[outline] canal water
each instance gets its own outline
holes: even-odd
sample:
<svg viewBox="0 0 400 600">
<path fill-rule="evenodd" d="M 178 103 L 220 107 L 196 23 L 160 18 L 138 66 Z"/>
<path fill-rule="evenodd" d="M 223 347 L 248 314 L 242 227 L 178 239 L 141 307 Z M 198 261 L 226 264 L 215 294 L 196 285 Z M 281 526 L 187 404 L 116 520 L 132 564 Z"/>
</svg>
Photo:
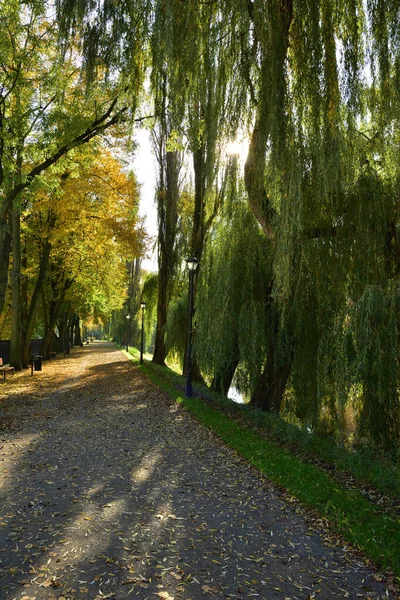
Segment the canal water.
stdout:
<svg viewBox="0 0 400 600">
<path fill-rule="evenodd" d="M 231 386 L 231 387 L 228 392 L 228 398 L 229 398 L 235 402 L 242 404 L 244 403 L 244 399 L 242 394 L 235 386 Z"/>
</svg>

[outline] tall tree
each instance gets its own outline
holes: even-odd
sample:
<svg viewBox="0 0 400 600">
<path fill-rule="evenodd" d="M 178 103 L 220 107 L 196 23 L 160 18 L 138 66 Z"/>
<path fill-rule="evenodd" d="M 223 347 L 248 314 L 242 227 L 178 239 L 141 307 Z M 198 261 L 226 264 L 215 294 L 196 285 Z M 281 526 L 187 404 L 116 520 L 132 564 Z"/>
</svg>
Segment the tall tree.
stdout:
<svg viewBox="0 0 400 600">
<path fill-rule="evenodd" d="M 391 135 L 397 128 L 398 85 L 399 43 L 397 29 L 399 16 L 397 3 L 353 2 L 300 3 L 288 0 L 269 3 L 248 2 L 247 22 L 242 21 L 242 54 L 252 59 L 241 64 L 243 77 L 254 105 L 254 123 L 245 174 L 250 206 L 275 248 L 271 300 L 278 308 L 278 317 L 262 376 L 253 396 L 253 403 L 264 408 L 279 408 L 288 375 L 292 372 L 298 416 L 315 427 L 324 410 L 332 414 L 349 391 L 348 386 L 342 386 L 340 395 L 335 384 L 342 367 L 340 356 L 347 356 L 347 376 L 351 371 L 363 390 L 360 401 L 369 422 L 369 433 L 382 442 L 382 422 L 398 421 L 399 405 L 393 382 L 397 368 L 387 370 L 394 347 L 393 340 L 388 341 L 386 359 L 379 358 L 378 347 L 387 336 L 386 327 L 376 329 L 376 345 L 366 341 L 357 325 L 362 314 L 366 331 L 371 327 L 370 310 L 378 297 L 386 297 L 381 308 L 393 306 L 393 288 L 391 279 L 396 271 L 397 239 L 393 209 L 397 190 L 397 183 L 386 150 L 393 147 Z M 323 350 L 333 330 L 339 353 L 328 358 Z M 351 353 L 343 352 L 345 336 Z"/>
<path fill-rule="evenodd" d="M 122 305 L 126 291 L 126 261 L 141 255 L 144 249 L 145 237 L 137 212 L 139 190 L 134 178 L 123 172 L 121 164 L 101 147 L 95 145 L 84 152 L 76 153 L 74 160 L 64 161 L 63 166 L 66 170 L 61 176 L 57 172 L 47 175 L 47 188 L 39 190 L 31 202 L 25 233 L 29 256 L 25 264 L 26 274 L 36 272 L 35 276 L 29 275 L 32 282 L 26 292 L 26 314 L 25 347 L 28 353 L 30 338 L 36 320 L 38 305 L 42 299 L 50 312 L 46 319 L 49 340 L 66 298 L 76 313 L 86 314 L 89 305 L 97 317 L 105 318 L 114 309 Z"/>
<path fill-rule="evenodd" d="M 265 310 L 265 293 L 271 279 L 272 261 L 271 245 L 265 242 L 265 238 L 248 206 L 244 183 L 239 171 L 238 156 L 230 156 L 222 209 L 206 246 L 204 257 L 204 268 L 199 279 L 198 301 L 196 311 L 197 321 L 196 352 L 202 370 L 217 391 L 227 395 L 238 366 L 242 381 L 235 384 L 246 394 L 258 380 L 263 361 L 269 326 L 267 319 L 269 315 Z"/>
<path fill-rule="evenodd" d="M 18 199 L 21 193 L 32 186 L 39 176 L 75 148 L 89 141 L 126 118 L 129 106 L 123 98 L 128 86 L 116 83 L 107 87 L 99 84 L 93 85 L 88 96 L 77 66 L 78 58 L 71 40 L 68 56 L 61 57 L 58 50 L 56 22 L 50 20 L 41 2 L 19 3 L 3 2 L 1 6 L 0 51 L 1 55 L 0 122 L 0 185 L 2 193 L 0 203 L 0 313 L 3 308 L 7 284 L 11 234 L 10 229 L 11 211 L 20 205 Z"/>
<path fill-rule="evenodd" d="M 167 73 L 169 78 L 167 112 L 175 116 L 173 134 L 177 129 L 178 139 L 187 140 L 187 148 L 191 156 L 191 172 L 193 176 L 193 204 L 190 236 L 187 245 L 189 254 L 196 257 L 201 265 L 206 236 L 218 211 L 221 198 L 218 188 L 218 144 L 227 128 L 224 124 L 229 96 L 229 74 L 232 57 L 222 40 L 230 35 L 229 28 L 225 24 L 218 6 L 210 2 L 203 5 L 170 0 L 156 4 L 156 14 L 159 20 L 161 34 L 156 39 L 154 55 L 157 60 L 153 67 Z M 158 49 L 160 37 L 163 41 L 163 51 L 161 57 Z M 201 377 L 194 358 L 194 375 Z M 172 211 L 174 203 L 167 197 L 167 203 Z M 165 11 L 170 17 L 163 18 Z"/>
<path fill-rule="evenodd" d="M 157 240 L 158 248 L 158 286 L 157 319 L 153 362 L 164 364 L 166 356 L 165 337 L 165 328 L 167 320 L 168 308 L 171 297 L 174 273 L 177 265 L 178 256 L 176 251 L 178 218 L 179 218 L 178 207 L 180 189 L 179 188 L 179 177 L 182 161 L 179 150 L 175 149 L 167 150 L 168 141 L 160 126 L 160 136 L 156 142 L 159 168 L 159 176 L 157 194 L 158 232 Z"/>
<path fill-rule="evenodd" d="M 183 158 L 183 150 L 179 132 L 181 130 L 184 113 L 184 96 L 179 91 L 179 73 L 175 65 L 169 60 L 171 53 L 178 8 L 175 2 L 156 3 L 154 14 L 154 23 L 151 40 L 152 60 L 151 80 L 155 106 L 155 123 L 152 133 L 153 145 L 158 165 L 158 178 L 156 195 L 158 226 L 157 244 L 158 248 L 158 293 L 156 334 L 153 361 L 163 365 L 166 357 L 165 338 L 165 329 L 169 303 L 172 295 L 173 279 L 178 260 L 177 245 L 179 210 L 179 200 L 181 184 L 180 177 Z"/>
</svg>

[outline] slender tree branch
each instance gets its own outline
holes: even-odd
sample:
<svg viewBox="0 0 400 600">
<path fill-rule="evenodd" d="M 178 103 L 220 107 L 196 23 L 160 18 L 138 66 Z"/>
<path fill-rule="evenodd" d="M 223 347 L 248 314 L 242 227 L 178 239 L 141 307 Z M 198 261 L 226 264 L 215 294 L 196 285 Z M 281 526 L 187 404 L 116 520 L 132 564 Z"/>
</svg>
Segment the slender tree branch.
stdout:
<svg viewBox="0 0 400 600">
<path fill-rule="evenodd" d="M 26 177 L 24 181 L 15 186 L 7 195 L 3 204 L 3 212 L 7 212 L 12 205 L 13 201 L 19 194 L 23 190 L 29 187 L 35 177 L 53 165 L 61 158 L 74 148 L 82 145 L 88 142 L 94 137 L 101 134 L 110 127 L 123 121 L 125 113 L 129 110 L 127 106 L 122 107 L 114 116 L 111 116 L 114 109 L 118 101 L 118 96 L 112 102 L 106 112 L 93 122 L 83 133 L 76 137 L 68 143 L 60 147 L 56 152 L 33 168 Z"/>
</svg>

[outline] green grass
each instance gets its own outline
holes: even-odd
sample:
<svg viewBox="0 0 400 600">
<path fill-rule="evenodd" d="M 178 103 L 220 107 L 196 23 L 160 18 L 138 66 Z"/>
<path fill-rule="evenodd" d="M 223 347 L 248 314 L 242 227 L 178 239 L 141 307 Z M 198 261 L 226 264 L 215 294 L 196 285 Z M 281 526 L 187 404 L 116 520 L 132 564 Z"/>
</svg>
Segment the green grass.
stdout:
<svg viewBox="0 0 400 600">
<path fill-rule="evenodd" d="M 327 519 L 333 529 L 380 566 L 392 569 L 396 576 L 400 578 L 400 519 L 394 515 L 387 514 L 377 506 L 370 502 L 356 489 L 349 489 L 342 487 L 325 472 L 311 464 L 303 461 L 301 457 L 261 435 L 252 428 L 244 425 L 231 418 L 228 413 L 197 398 L 187 399 L 177 386 L 184 387 L 184 379 L 167 369 L 146 362 L 141 368 L 144 374 L 194 415 L 197 419 L 214 432 L 225 442 L 269 478 L 284 488 L 304 505 L 317 511 L 319 515 Z M 225 402 L 221 400 L 221 407 L 225 407 Z"/>
<path fill-rule="evenodd" d="M 205 398 L 207 403 L 251 428 L 258 430 L 261 434 L 277 444 L 288 449 L 307 460 L 321 461 L 330 465 L 338 472 L 353 476 L 359 485 L 371 486 L 389 498 L 394 507 L 400 507 L 400 468 L 399 461 L 393 460 L 371 448 L 364 448 L 356 451 L 337 444 L 332 438 L 319 436 L 308 432 L 288 423 L 278 415 L 256 410 L 250 406 L 237 404 L 224 396 L 196 383 L 195 390 L 200 392 L 200 397 Z M 184 379 L 170 369 L 150 363 L 151 369 L 167 382 L 171 388 L 184 385 Z"/>
</svg>

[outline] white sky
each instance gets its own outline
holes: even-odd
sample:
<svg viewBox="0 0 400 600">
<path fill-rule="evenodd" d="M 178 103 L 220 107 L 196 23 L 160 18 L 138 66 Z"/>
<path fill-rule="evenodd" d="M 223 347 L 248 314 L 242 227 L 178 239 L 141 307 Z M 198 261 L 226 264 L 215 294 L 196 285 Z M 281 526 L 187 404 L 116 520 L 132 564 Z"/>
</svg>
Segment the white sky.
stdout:
<svg viewBox="0 0 400 600">
<path fill-rule="evenodd" d="M 155 202 L 155 195 L 157 167 L 155 158 L 152 151 L 149 132 L 144 129 L 140 129 L 135 134 L 135 140 L 138 144 L 138 148 L 133 163 L 133 170 L 139 183 L 141 184 L 141 197 L 139 211 L 140 216 L 145 217 L 145 226 L 148 234 L 154 238 L 157 234 L 157 212 Z M 150 256 L 142 261 L 142 269 L 157 271 L 157 261 L 156 256 Z"/>
</svg>

